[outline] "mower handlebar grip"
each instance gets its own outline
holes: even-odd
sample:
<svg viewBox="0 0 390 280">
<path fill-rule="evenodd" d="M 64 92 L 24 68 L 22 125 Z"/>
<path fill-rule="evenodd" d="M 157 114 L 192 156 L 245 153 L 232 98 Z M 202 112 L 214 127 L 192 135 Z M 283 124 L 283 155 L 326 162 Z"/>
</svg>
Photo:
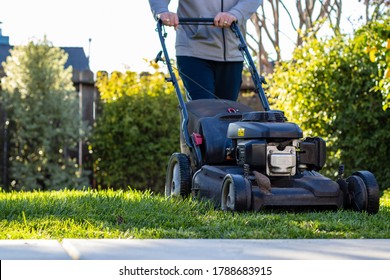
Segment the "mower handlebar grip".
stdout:
<svg viewBox="0 0 390 280">
<path fill-rule="evenodd" d="M 214 22 L 214 18 L 179 18 L 179 24 L 202 24 L 200 23 L 207 24 L 213 24 Z"/>
<path fill-rule="evenodd" d="M 179 18 L 179 24 L 184 25 L 214 25 L 214 18 Z M 231 24 L 233 25 L 237 24 L 237 21 L 235 21 Z"/>
<path fill-rule="evenodd" d="M 182 25 L 214 25 L 214 18 L 179 18 L 179 24 Z M 164 25 L 162 21 L 160 19 L 159 22 L 162 25 Z M 237 24 L 237 21 L 236 21 L 232 23 L 232 25 Z"/>
</svg>

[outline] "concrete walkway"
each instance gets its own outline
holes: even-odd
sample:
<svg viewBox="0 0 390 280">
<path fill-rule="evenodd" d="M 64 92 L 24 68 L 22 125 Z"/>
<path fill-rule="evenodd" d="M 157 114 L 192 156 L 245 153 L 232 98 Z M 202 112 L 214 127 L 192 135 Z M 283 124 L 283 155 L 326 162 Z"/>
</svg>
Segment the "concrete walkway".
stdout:
<svg viewBox="0 0 390 280">
<path fill-rule="evenodd" d="M 390 260 L 390 239 L 354 239 L 350 240 L 340 239 L 308 239 L 238 240 L 216 239 L 125 239 L 121 240 L 115 239 L 65 239 L 60 242 L 53 240 L 0 240 L 0 260 L 111 260 Z"/>
</svg>

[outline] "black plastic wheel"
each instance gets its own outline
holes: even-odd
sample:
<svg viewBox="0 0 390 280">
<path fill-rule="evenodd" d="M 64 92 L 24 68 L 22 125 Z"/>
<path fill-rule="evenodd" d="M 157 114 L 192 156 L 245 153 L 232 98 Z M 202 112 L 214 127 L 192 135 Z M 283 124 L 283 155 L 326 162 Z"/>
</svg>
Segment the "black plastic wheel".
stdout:
<svg viewBox="0 0 390 280">
<path fill-rule="evenodd" d="M 358 171 L 353 173 L 353 175 L 360 177 L 363 181 L 366 187 L 367 193 L 367 206 L 366 211 L 371 214 L 375 214 L 379 211 L 380 197 L 380 191 L 379 186 L 374 175 L 371 172 L 367 171 Z"/>
<path fill-rule="evenodd" d="M 359 176 L 353 175 L 349 177 L 346 180 L 348 184 L 348 190 L 350 195 L 351 203 L 351 208 L 356 211 L 360 212 L 365 211 L 367 210 L 368 198 L 367 193 L 366 186 L 364 182 Z"/>
<path fill-rule="evenodd" d="M 175 153 L 171 155 L 169 162 L 166 175 L 165 190 L 165 195 L 168 197 L 186 197 L 189 195 L 191 187 L 191 169 L 190 162 L 186 154 L 179 153 Z"/>
<path fill-rule="evenodd" d="M 250 210 L 251 206 L 251 186 L 249 181 L 240 175 L 231 174 L 227 174 L 224 179 L 222 184 L 221 195 L 221 210 L 226 211 L 241 211 Z"/>
</svg>

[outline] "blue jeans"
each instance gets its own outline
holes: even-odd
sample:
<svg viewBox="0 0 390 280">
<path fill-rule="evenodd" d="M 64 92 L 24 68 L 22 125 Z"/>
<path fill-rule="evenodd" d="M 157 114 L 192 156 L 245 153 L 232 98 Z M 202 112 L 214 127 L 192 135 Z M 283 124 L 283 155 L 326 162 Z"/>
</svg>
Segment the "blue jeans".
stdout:
<svg viewBox="0 0 390 280">
<path fill-rule="evenodd" d="M 224 99 L 236 101 L 238 97 L 242 81 L 243 62 L 222 62 L 206 60 L 193 57 L 181 56 L 177 56 L 177 63 L 179 74 L 184 84 L 184 86 L 187 92 L 187 96 L 190 100 L 203 99 Z"/>
</svg>

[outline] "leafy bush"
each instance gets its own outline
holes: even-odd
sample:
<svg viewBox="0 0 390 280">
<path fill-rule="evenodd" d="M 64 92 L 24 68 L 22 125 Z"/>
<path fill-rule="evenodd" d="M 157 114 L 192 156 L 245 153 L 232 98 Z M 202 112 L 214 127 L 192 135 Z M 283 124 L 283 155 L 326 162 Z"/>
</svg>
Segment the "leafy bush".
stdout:
<svg viewBox="0 0 390 280">
<path fill-rule="evenodd" d="M 386 17 L 383 21 L 369 24 L 358 31 L 353 39 L 347 40 L 342 35 L 322 41 L 310 37 L 304 45 L 296 50 L 291 61 L 279 65 L 270 81 L 272 82 L 269 91 L 272 101 L 279 109 L 283 110 L 290 121 L 297 122 L 308 136 L 316 135 L 324 138 L 327 142 L 328 152 L 327 165 L 325 169 L 327 175 L 335 175 L 339 164 L 345 164 L 346 173 L 363 169 L 373 171 L 382 189 L 390 187 L 390 131 L 389 80 L 384 77 L 389 60 L 389 49 L 386 45 L 390 32 L 390 20 Z"/>
<path fill-rule="evenodd" d="M 97 120 L 92 141 L 92 147 L 95 160 L 95 174 L 98 185 L 102 188 L 124 188 L 130 187 L 140 189 L 151 189 L 157 191 L 161 191 L 164 185 L 166 165 L 171 154 L 179 149 L 179 119 L 178 102 L 171 84 L 166 83 L 164 75 L 160 73 L 141 75 L 129 71 L 125 73 L 113 72 L 110 77 L 103 73 L 99 73 L 97 80 L 97 85 L 101 94 L 101 113 Z"/>
</svg>

